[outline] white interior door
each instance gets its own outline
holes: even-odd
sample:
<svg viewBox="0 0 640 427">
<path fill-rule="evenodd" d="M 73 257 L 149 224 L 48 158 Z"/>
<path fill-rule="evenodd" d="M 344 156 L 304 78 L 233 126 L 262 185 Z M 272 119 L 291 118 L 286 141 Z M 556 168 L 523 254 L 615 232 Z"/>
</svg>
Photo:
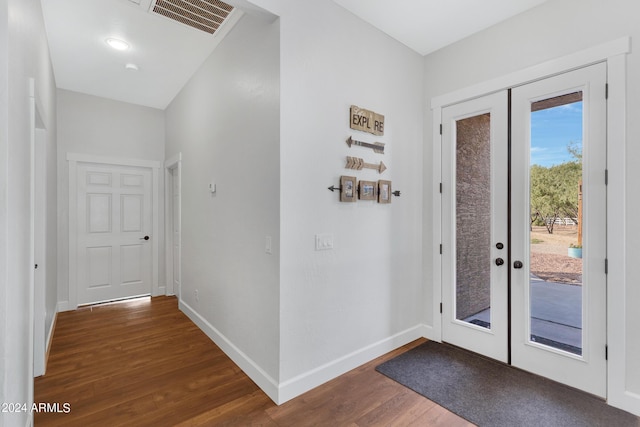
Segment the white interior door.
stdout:
<svg viewBox="0 0 640 427">
<path fill-rule="evenodd" d="M 508 360 L 508 327 L 507 304 L 508 295 L 507 198 L 508 183 L 507 92 L 505 91 L 444 108 L 442 112 L 443 133 L 442 144 L 442 200 L 443 238 L 442 332 L 444 341 L 504 362 Z"/>
<path fill-rule="evenodd" d="M 515 88 L 512 92 L 512 257 L 512 365 L 603 397 L 606 393 L 606 180 L 606 64 L 592 66 Z M 559 208 L 558 219 L 549 205 L 554 197 L 570 197 L 569 208 Z M 569 259 L 567 235 L 576 246 L 582 242 L 582 258 Z M 557 226 L 552 234 L 536 234 L 531 222 Z M 582 210 L 574 216 L 569 213 L 576 203 L 579 208 L 580 186 L 578 180 L 582 181 Z M 577 155 L 567 158 L 567 144 Z"/>
<path fill-rule="evenodd" d="M 77 172 L 77 304 L 85 304 L 151 294 L 152 262 L 152 237 L 151 170 L 147 168 L 85 164 L 78 164 Z"/>
</svg>

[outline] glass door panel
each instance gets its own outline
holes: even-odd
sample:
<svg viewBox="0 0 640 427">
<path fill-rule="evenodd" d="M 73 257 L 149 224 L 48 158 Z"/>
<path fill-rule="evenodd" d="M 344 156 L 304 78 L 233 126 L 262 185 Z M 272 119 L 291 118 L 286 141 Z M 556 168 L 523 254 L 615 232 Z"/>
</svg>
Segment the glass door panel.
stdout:
<svg viewBox="0 0 640 427">
<path fill-rule="evenodd" d="M 578 91 L 541 100 L 531 103 L 530 123 L 529 198 L 531 220 L 529 242 L 530 264 L 529 308 L 530 318 L 530 342 L 582 356 L 582 313 L 583 309 L 582 280 L 582 193 L 583 91 Z"/>
<path fill-rule="evenodd" d="M 490 137 L 491 113 L 456 120 L 456 281 L 456 319 L 468 322 L 486 328 L 490 328 L 491 272 L 491 142 Z"/>
</svg>

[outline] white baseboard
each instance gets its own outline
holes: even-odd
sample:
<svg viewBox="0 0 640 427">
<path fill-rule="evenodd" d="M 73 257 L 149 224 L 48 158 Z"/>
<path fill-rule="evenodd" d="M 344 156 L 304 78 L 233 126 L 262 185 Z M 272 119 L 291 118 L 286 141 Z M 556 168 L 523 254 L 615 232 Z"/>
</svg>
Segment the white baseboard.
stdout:
<svg viewBox="0 0 640 427">
<path fill-rule="evenodd" d="M 284 382 L 279 385 L 279 398 L 276 403 L 281 404 L 298 396 L 318 386 L 366 363 L 376 358 L 424 336 L 425 336 L 425 325 L 418 325 L 404 331 L 355 351 L 340 358 Z"/>
<path fill-rule="evenodd" d="M 47 345 L 48 349 L 51 345 L 56 324 L 58 315 L 58 313 L 60 310 L 60 304 L 59 302 L 56 306 L 51 325 L 48 332 L 46 341 Z"/>
<path fill-rule="evenodd" d="M 270 376 L 259 366 L 190 306 L 182 301 L 179 301 L 179 308 L 255 382 L 275 403 L 279 405 L 376 358 L 413 341 L 433 334 L 426 325 L 418 325 L 362 348 L 303 374 L 297 376 L 280 384 Z"/>
<path fill-rule="evenodd" d="M 190 306 L 182 301 L 179 301 L 179 308 L 228 356 L 275 402 L 278 403 L 278 383 L 262 369 L 251 359 L 239 349 L 227 338 L 222 334 Z"/>
<path fill-rule="evenodd" d="M 59 303 L 58 303 L 55 310 L 51 325 L 47 334 L 46 339 L 46 344 L 44 364 L 44 370 L 43 375 L 46 374 L 48 360 L 52 343 L 55 327 L 57 322 L 58 312 L 60 311 L 59 307 Z"/>
<path fill-rule="evenodd" d="M 607 403 L 612 406 L 623 410 L 633 414 L 640 417 L 640 395 L 635 393 L 626 391 L 622 393 L 615 393 L 614 395 L 610 395 L 607 400 Z"/>
<path fill-rule="evenodd" d="M 173 286 L 169 283 L 167 283 L 164 287 L 166 296 L 174 296 L 176 295 L 174 291 L 175 291 Z"/>
<path fill-rule="evenodd" d="M 435 330 L 433 326 L 426 325 L 422 325 L 424 333 L 423 337 L 428 339 L 432 341 L 441 342 L 442 338 L 440 329 Z"/>
<path fill-rule="evenodd" d="M 57 312 L 63 312 L 72 310 L 69 307 L 69 301 L 58 301 L 57 306 Z"/>
</svg>

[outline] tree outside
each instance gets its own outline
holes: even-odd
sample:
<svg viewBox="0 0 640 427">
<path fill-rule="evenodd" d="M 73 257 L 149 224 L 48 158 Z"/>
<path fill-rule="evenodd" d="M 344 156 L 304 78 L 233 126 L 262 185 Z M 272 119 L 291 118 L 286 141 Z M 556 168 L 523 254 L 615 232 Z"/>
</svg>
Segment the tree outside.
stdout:
<svg viewBox="0 0 640 427">
<path fill-rule="evenodd" d="M 530 171 L 530 205 L 531 225 L 544 225 L 548 233 L 552 235 L 558 219 L 570 218 L 576 225 L 578 221 L 578 200 L 579 186 L 582 179 L 582 170 L 581 153 L 575 144 L 570 143 L 567 148 L 575 160 L 573 160 L 551 166 L 532 165 Z"/>
</svg>

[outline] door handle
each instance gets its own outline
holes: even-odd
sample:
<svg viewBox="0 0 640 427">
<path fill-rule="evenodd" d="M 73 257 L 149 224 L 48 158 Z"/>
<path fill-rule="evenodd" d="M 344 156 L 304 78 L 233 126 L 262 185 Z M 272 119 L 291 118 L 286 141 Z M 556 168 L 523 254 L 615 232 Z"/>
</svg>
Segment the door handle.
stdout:
<svg viewBox="0 0 640 427">
<path fill-rule="evenodd" d="M 498 266 L 500 266 L 504 264 L 504 260 L 501 258 L 496 258 L 495 263 Z"/>
<path fill-rule="evenodd" d="M 515 261 L 513 265 L 513 266 L 515 269 L 519 269 L 523 268 L 523 263 L 520 261 Z"/>
<path fill-rule="evenodd" d="M 138 239 L 140 240 L 144 240 L 146 241 L 150 239 L 151 238 L 147 235 L 148 236 L 143 236 L 145 237 Z"/>
</svg>

